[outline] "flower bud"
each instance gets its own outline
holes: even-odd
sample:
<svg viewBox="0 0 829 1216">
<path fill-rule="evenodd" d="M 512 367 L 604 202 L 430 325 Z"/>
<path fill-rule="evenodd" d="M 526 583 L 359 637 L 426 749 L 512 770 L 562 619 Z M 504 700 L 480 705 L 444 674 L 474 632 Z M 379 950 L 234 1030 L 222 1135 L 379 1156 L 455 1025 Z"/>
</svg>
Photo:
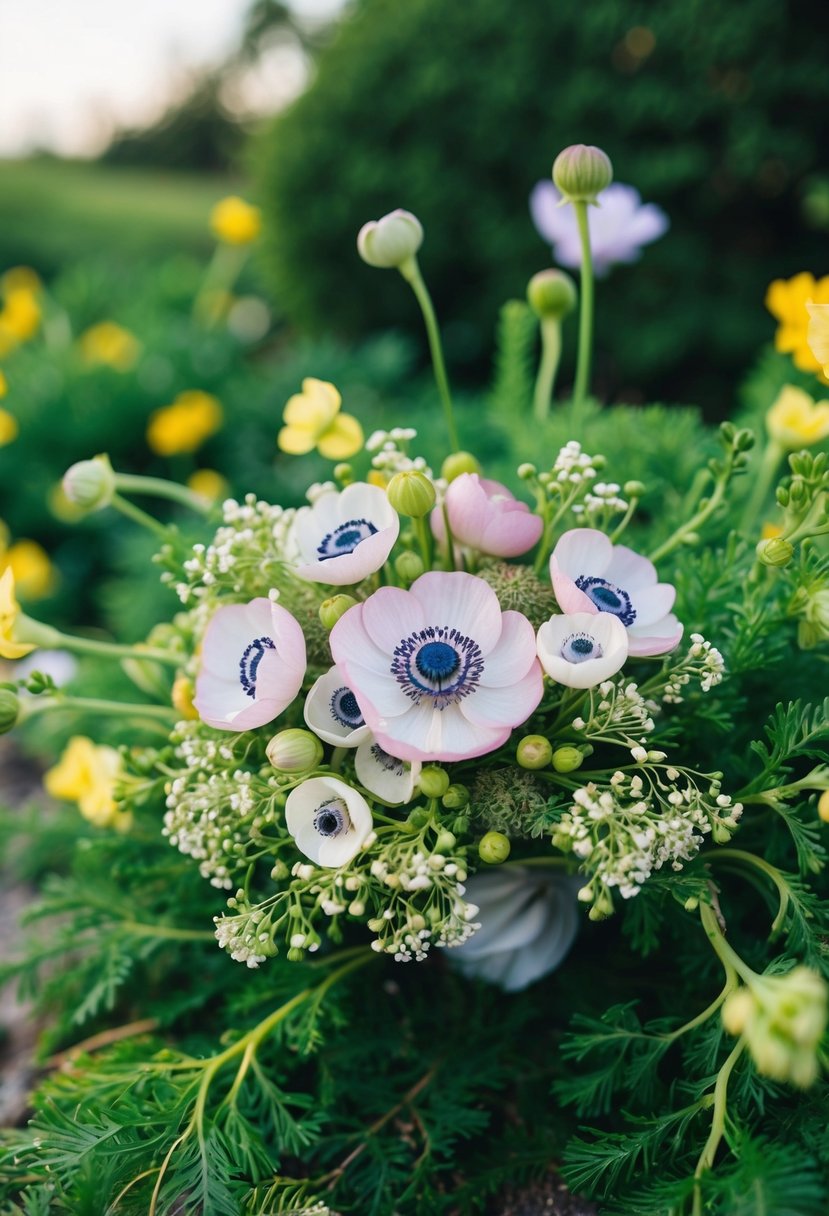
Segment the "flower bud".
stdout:
<svg viewBox="0 0 829 1216">
<path fill-rule="evenodd" d="M 523 768 L 531 770 L 541 769 L 549 765 L 553 757 L 553 750 L 549 741 L 541 735 L 528 735 L 521 739 L 517 746 L 516 753 L 517 763 Z"/>
<path fill-rule="evenodd" d="M 363 225 L 357 237 L 357 245 L 360 256 L 367 264 L 380 268 L 399 268 L 415 256 L 423 241 L 423 229 L 418 219 L 408 211 L 398 209 L 375 221 L 370 221 Z"/>
<path fill-rule="evenodd" d="M 425 569 L 423 561 L 419 555 L 413 552 L 403 552 L 395 559 L 394 568 L 397 576 L 403 584 L 409 585 L 422 574 Z"/>
<path fill-rule="evenodd" d="M 416 830 L 424 827 L 429 820 L 429 813 L 424 807 L 415 807 L 409 814 L 406 822 L 412 826 Z"/>
<path fill-rule="evenodd" d="M 494 831 L 490 831 L 483 836 L 478 845 L 478 850 L 481 860 L 489 864 L 500 864 L 508 858 L 511 850 L 511 844 L 509 838 L 502 833 Z"/>
<path fill-rule="evenodd" d="M 111 503 L 116 487 L 114 472 L 106 455 L 98 455 L 94 459 L 79 462 L 71 466 L 64 475 L 62 486 L 66 498 L 76 506 L 88 511 L 102 509 Z"/>
<path fill-rule="evenodd" d="M 537 273 L 530 279 L 527 289 L 527 299 L 532 309 L 540 319 L 548 318 L 561 319 L 572 311 L 576 306 L 578 297 L 575 284 L 571 277 L 561 270 L 550 268 Z"/>
<path fill-rule="evenodd" d="M 732 832 L 722 821 L 714 823 L 712 830 L 712 838 L 716 844 L 726 844 L 731 840 Z"/>
<path fill-rule="evenodd" d="M 579 144 L 567 147 L 557 156 L 552 169 L 553 182 L 566 201 L 595 203 L 597 195 L 607 188 L 613 180 L 613 168 L 609 157 L 598 147 Z"/>
<path fill-rule="evenodd" d="M 824 822 L 829 823 L 829 790 L 825 790 L 818 799 L 817 808 L 819 818 Z"/>
<path fill-rule="evenodd" d="M 387 488 L 387 496 L 392 506 L 399 514 L 414 518 L 420 518 L 428 514 L 435 504 L 436 494 L 434 485 L 424 474 L 417 470 L 407 470 L 396 473 L 391 479 Z"/>
<path fill-rule="evenodd" d="M 537 467 L 531 463 L 525 462 L 518 466 L 517 473 L 518 477 L 523 480 L 529 480 L 537 475 Z"/>
<path fill-rule="evenodd" d="M 445 808 L 459 810 L 467 806 L 470 800 L 469 790 L 461 784 L 450 784 L 442 798 L 442 804 Z"/>
<path fill-rule="evenodd" d="M 282 772 L 299 773 L 308 771 L 318 766 L 323 756 L 323 748 L 319 739 L 309 731 L 298 728 L 291 728 L 282 731 L 273 736 L 266 748 L 267 757 L 273 767 Z"/>
<path fill-rule="evenodd" d="M 645 494 L 646 488 L 643 482 L 636 480 L 630 480 L 625 483 L 623 487 L 623 492 L 627 498 L 634 498 L 639 499 Z"/>
<path fill-rule="evenodd" d="M 20 709 L 20 701 L 15 692 L 7 688 L 0 688 L 0 735 L 10 732 L 15 726 L 18 720 Z"/>
<path fill-rule="evenodd" d="M 338 594 L 327 599 L 319 607 L 319 618 L 324 628 L 331 630 L 341 617 L 358 602 L 355 598 L 346 594 Z"/>
<path fill-rule="evenodd" d="M 482 474 L 482 468 L 475 456 L 465 451 L 452 453 L 444 459 L 441 468 L 441 477 L 450 483 L 464 473 L 471 473 Z"/>
<path fill-rule="evenodd" d="M 457 839 L 453 832 L 443 828 L 438 834 L 435 845 L 435 849 L 437 853 L 442 854 L 449 853 L 457 845 Z"/>
<path fill-rule="evenodd" d="M 584 758 L 583 753 L 576 747 L 567 745 L 558 748 L 553 752 L 552 759 L 552 763 L 555 771 L 562 773 L 568 773 L 576 770 L 582 765 Z"/>
<path fill-rule="evenodd" d="M 606 890 L 602 890 L 596 899 L 588 914 L 589 919 L 594 922 L 605 920 L 614 914 L 614 908 L 612 898 Z"/>
<path fill-rule="evenodd" d="M 428 798 L 442 798 L 446 793 L 449 787 L 449 776 L 445 769 L 434 765 L 429 765 L 422 768 L 418 782 L 421 793 Z"/>
<path fill-rule="evenodd" d="M 768 566 L 782 568 L 789 565 L 793 557 L 794 547 L 789 541 L 781 537 L 777 537 L 761 541 L 756 545 L 756 553 L 759 561 Z"/>
<path fill-rule="evenodd" d="M 346 486 L 350 484 L 355 480 L 353 467 L 347 463 L 339 463 L 334 467 L 333 474 L 334 479 L 342 485 Z"/>
<path fill-rule="evenodd" d="M 193 704 L 194 687 L 192 682 L 186 675 L 178 675 L 174 681 L 171 693 L 171 703 L 183 720 L 198 720 L 199 715 Z"/>
</svg>

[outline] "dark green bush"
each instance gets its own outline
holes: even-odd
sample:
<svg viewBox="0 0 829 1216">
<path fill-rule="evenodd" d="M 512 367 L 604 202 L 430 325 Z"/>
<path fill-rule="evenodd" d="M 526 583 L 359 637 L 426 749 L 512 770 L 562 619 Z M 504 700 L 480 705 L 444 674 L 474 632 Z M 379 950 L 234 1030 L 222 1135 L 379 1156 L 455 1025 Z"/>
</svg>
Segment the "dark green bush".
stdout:
<svg viewBox="0 0 829 1216">
<path fill-rule="evenodd" d="M 358 262 L 353 238 L 362 223 L 400 205 L 417 212 L 428 230 L 421 261 L 436 294 L 454 363 L 476 364 L 488 346 L 499 303 L 522 292 L 527 278 L 550 258 L 528 217 L 527 199 L 534 182 L 548 174 L 555 152 L 571 142 L 599 143 L 612 155 L 617 176 L 666 209 L 673 223 L 669 235 L 647 250 L 640 267 L 617 269 L 600 291 L 598 389 L 630 399 L 700 400 L 714 416 L 728 409 L 727 389 L 772 329 L 762 298 L 769 280 L 814 265 L 816 239 L 806 223 L 821 224 L 820 178 L 813 175 L 825 148 L 829 92 L 824 50 L 829 30 L 829 8 L 809 0 L 744 0 L 736 6 L 707 0 L 649 2 L 502 0 L 360 0 L 320 59 L 314 84 L 263 136 L 257 149 L 261 190 L 269 221 L 269 264 L 274 291 L 291 318 L 308 329 L 358 332 L 410 320 L 414 306 L 396 275 L 373 271 Z"/>
</svg>

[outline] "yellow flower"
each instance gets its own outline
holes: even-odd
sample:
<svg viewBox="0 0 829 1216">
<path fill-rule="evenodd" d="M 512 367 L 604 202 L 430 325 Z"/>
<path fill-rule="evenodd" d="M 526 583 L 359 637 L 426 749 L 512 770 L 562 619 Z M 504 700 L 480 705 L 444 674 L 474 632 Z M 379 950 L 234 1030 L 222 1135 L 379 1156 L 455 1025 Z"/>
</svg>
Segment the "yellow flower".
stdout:
<svg viewBox="0 0 829 1216">
<path fill-rule="evenodd" d="M 8 383 L 4 373 L 0 369 L 0 399 L 6 396 L 8 391 Z"/>
<path fill-rule="evenodd" d="M 210 226 L 217 239 L 227 244 L 236 245 L 244 245 L 253 242 L 258 236 L 261 230 L 261 213 L 259 208 L 251 205 L 238 196 L 230 196 L 223 199 L 214 206 L 210 216 Z"/>
<path fill-rule="evenodd" d="M 230 487 L 228 482 L 217 470 L 205 469 L 197 469 L 187 480 L 187 485 L 190 490 L 212 504 L 228 497 Z"/>
<path fill-rule="evenodd" d="M 796 367 L 806 371 L 820 371 L 821 364 L 811 349 L 808 341 L 809 317 L 807 303 L 829 304 L 829 275 L 817 281 L 811 273 L 803 272 L 788 280 L 776 280 L 771 283 L 767 291 L 765 302 L 768 309 L 780 323 L 775 335 L 775 348 L 782 353 L 791 353 Z"/>
<path fill-rule="evenodd" d="M 819 443 L 829 435 L 829 400 L 816 403 L 805 391 L 787 384 L 781 390 L 776 400 L 766 415 L 766 424 L 770 435 L 781 447 L 792 451 Z"/>
<path fill-rule="evenodd" d="M 171 703 L 184 720 L 198 720 L 199 715 L 193 704 L 194 689 L 192 681 L 185 675 L 178 675 L 174 681 L 171 694 Z"/>
<path fill-rule="evenodd" d="M 7 445 L 14 441 L 17 437 L 19 432 L 19 427 L 17 421 L 13 415 L 7 410 L 0 408 L 0 447 Z"/>
<path fill-rule="evenodd" d="M 168 456 L 196 451 L 210 436 L 220 429 L 223 421 L 222 407 L 216 397 L 200 390 L 186 390 L 178 395 L 172 404 L 156 411 L 151 416 L 147 430 L 147 441 L 152 450 L 159 455 Z"/>
<path fill-rule="evenodd" d="M 761 540 L 777 539 L 775 538 L 782 536 L 783 530 L 782 525 L 769 521 L 763 522 L 761 533 Z"/>
<path fill-rule="evenodd" d="M 21 658 L 30 653 L 36 648 L 34 644 L 25 643 L 15 640 L 14 636 L 17 619 L 21 612 L 15 596 L 15 581 L 12 569 L 8 566 L 0 576 L 0 658 L 12 660 Z"/>
<path fill-rule="evenodd" d="M 28 340 L 36 334 L 41 321 L 41 309 L 36 296 L 33 292 L 23 289 L 17 289 L 5 293 L 3 308 L 0 312 L 0 355 L 7 353 L 15 348 L 19 344 Z"/>
<path fill-rule="evenodd" d="M 133 334 L 113 321 L 103 321 L 86 330 L 78 340 L 83 358 L 89 364 L 107 366 L 119 372 L 127 372 L 136 364 L 140 351 L 140 344 Z"/>
<path fill-rule="evenodd" d="M 37 542 L 27 539 L 22 539 L 11 546 L 0 558 L 0 570 L 5 565 L 13 574 L 16 586 L 24 598 L 32 600 L 48 596 L 54 589 L 56 581 L 56 573 L 47 553 Z"/>
<path fill-rule="evenodd" d="M 131 824 L 131 815 L 119 809 L 114 799 L 115 786 L 121 771 L 121 757 L 116 749 L 106 746 L 96 746 L 89 738 L 78 736 L 71 739 L 58 764 L 45 774 L 44 783 L 47 792 L 55 798 L 76 802 L 84 818 L 99 827 L 113 827 L 120 831 L 126 831 Z"/>
<path fill-rule="evenodd" d="M 829 303 L 819 303 L 807 302 L 806 308 L 809 315 L 809 322 L 807 330 L 807 344 L 821 369 L 823 378 L 829 380 Z"/>
<path fill-rule="evenodd" d="M 333 384 L 313 378 L 305 378 L 302 383 L 302 393 L 292 396 L 287 403 L 283 415 L 286 425 L 279 433 L 277 441 L 280 449 L 288 454 L 303 455 L 317 448 L 322 456 L 334 460 L 343 460 L 355 454 L 363 446 L 363 432 L 359 422 L 352 416 L 340 413 L 341 396 Z"/>
<path fill-rule="evenodd" d="M 35 295 L 42 289 L 42 283 L 40 277 L 32 268 L 25 266 L 12 267 L 5 272 L 0 280 L 0 288 L 4 295 L 19 291 Z"/>
</svg>

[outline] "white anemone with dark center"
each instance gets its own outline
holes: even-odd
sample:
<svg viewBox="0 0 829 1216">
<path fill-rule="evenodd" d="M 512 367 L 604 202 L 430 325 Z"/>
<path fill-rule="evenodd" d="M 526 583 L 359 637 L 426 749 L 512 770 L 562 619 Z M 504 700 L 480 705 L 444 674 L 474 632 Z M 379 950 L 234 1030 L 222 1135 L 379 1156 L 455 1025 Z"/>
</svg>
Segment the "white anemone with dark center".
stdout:
<svg viewBox="0 0 829 1216">
<path fill-rule="evenodd" d="M 415 581 L 409 591 L 385 586 L 347 612 L 337 623 L 329 636 L 336 664 L 354 693 L 376 741 L 384 751 L 403 760 L 458 760 L 484 754 L 505 743 L 513 727 L 525 721 L 538 705 L 544 688 L 535 654 L 535 637 L 529 621 L 519 612 L 502 612 L 495 593 L 484 581 L 466 573 L 429 572 Z"/>
<path fill-rule="evenodd" d="M 294 525 L 294 534 L 300 553 L 300 562 L 295 571 L 301 578 L 335 586 L 344 586 L 357 583 L 380 568 L 388 557 L 399 533 L 399 518 L 391 506 L 384 489 L 357 481 L 339 493 L 334 490 L 324 493 L 309 507 L 301 508 L 297 513 Z"/>
<path fill-rule="evenodd" d="M 314 683 L 307 696 L 304 709 L 305 724 L 323 741 L 339 747 L 356 747 L 370 737 L 370 730 L 366 723 L 356 697 L 335 665 Z"/>
<path fill-rule="evenodd" d="M 605 534 L 594 529 L 578 528 L 564 533 L 557 543 L 550 560 L 550 572 L 556 599 L 564 613 L 605 613 L 615 616 L 627 631 L 629 653 L 634 656 L 646 656 L 662 654 L 674 649 L 682 638 L 683 626 L 671 612 L 676 593 L 672 584 L 659 583 L 656 569 L 650 561 L 627 547 L 613 544 Z"/>
<path fill-rule="evenodd" d="M 620 670 L 628 656 L 628 633 L 618 616 L 603 612 L 595 614 L 585 613 L 555 615 L 539 628 L 537 641 L 539 658 L 546 674 L 558 683 L 570 687 L 584 689 L 594 687 Z"/>
<path fill-rule="evenodd" d="M 382 748 L 374 739 L 370 738 L 357 748 L 354 758 L 356 776 L 362 786 L 377 798 L 391 805 L 401 805 L 411 801 L 423 765 L 418 761 L 406 761 L 393 756 Z"/>
<path fill-rule="evenodd" d="M 319 866 L 327 868 L 338 868 L 349 863 L 360 850 L 373 830 L 371 811 L 365 799 L 355 790 L 340 779 L 326 776 L 309 779 L 291 791 L 286 801 L 285 812 L 286 825 L 300 851 Z"/>
</svg>

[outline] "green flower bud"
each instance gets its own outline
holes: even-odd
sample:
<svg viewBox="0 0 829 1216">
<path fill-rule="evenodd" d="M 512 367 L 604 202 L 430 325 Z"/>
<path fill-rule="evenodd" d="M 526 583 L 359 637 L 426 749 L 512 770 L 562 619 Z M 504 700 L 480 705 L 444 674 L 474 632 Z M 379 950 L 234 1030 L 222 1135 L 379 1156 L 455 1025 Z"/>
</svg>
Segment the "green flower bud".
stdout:
<svg viewBox="0 0 829 1216">
<path fill-rule="evenodd" d="M 308 730 L 297 728 L 290 728 L 277 733 L 269 742 L 266 749 L 266 754 L 272 766 L 281 772 L 300 773 L 316 768 L 323 758 L 323 748 L 319 739 Z"/>
<path fill-rule="evenodd" d="M 525 462 L 518 466 L 517 473 L 518 477 L 523 480 L 529 480 L 537 475 L 537 467 L 531 463 Z"/>
<path fill-rule="evenodd" d="M 531 770 L 541 769 L 549 765 L 553 757 L 553 750 L 549 741 L 541 735 L 529 735 L 522 738 L 517 746 L 516 753 L 517 763 L 523 768 Z"/>
<path fill-rule="evenodd" d="M 407 585 L 416 580 L 425 570 L 423 561 L 419 555 L 413 552 L 403 552 L 395 559 L 394 568 L 396 573 L 401 582 Z"/>
<path fill-rule="evenodd" d="M 353 467 L 347 463 L 340 463 L 335 466 L 333 473 L 334 479 L 342 485 L 346 486 L 350 484 L 355 480 Z"/>
<path fill-rule="evenodd" d="M 400 268 L 415 256 L 423 241 L 423 229 L 418 219 L 408 211 L 397 209 L 375 221 L 370 221 L 363 225 L 358 235 L 357 244 L 359 255 L 367 264 L 380 268 Z"/>
<path fill-rule="evenodd" d="M 467 806 L 470 800 L 469 791 L 464 785 L 452 783 L 447 789 L 442 798 L 442 805 L 448 809 L 459 810 Z"/>
<path fill-rule="evenodd" d="M 421 793 L 428 798 L 442 798 L 446 793 L 450 784 L 449 776 L 445 769 L 434 765 L 429 765 L 422 768 L 418 782 Z"/>
<path fill-rule="evenodd" d="M 502 833 L 494 831 L 490 831 L 483 836 L 478 845 L 478 850 L 481 860 L 489 864 L 500 864 L 508 858 L 511 850 L 511 844 L 509 838 Z"/>
<path fill-rule="evenodd" d="M 614 914 L 614 907 L 612 899 L 606 890 L 602 890 L 596 899 L 589 911 L 588 916 L 590 920 L 595 922 L 605 920 Z"/>
<path fill-rule="evenodd" d="M 338 594 L 327 599 L 319 607 L 319 618 L 324 628 L 331 630 L 340 618 L 352 607 L 358 602 L 355 598 L 346 594 Z"/>
<path fill-rule="evenodd" d="M 576 307 L 578 296 L 575 284 L 571 277 L 561 270 L 550 268 L 537 273 L 530 279 L 527 289 L 527 299 L 531 307 L 539 318 L 561 319 L 568 314 Z"/>
<path fill-rule="evenodd" d="M 436 499 L 435 487 L 423 473 L 417 470 L 409 470 L 396 473 L 391 479 L 387 488 L 387 496 L 393 508 L 401 515 L 416 518 L 420 518 L 428 514 L 434 506 Z"/>
<path fill-rule="evenodd" d="M 817 809 L 819 818 L 824 822 L 829 823 L 829 790 L 825 790 L 821 795 L 817 803 Z"/>
<path fill-rule="evenodd" d="M 743 1034 L 758 1072 L 775 1080 L 806 1088 L 816 1080 L 818 1073 L 818 1051 L 827 1022 L 827 986 L 816 972 L 798 965 L 785 975 L 754 976 L 747 987 L 742 987 L 728 997 L 722 1009 L 723 1024 L 730 1034 Z"/>
<path fill-rule="evenodd" d="M 645 494 L 646 490 L 645 484 L 637 480 L 630 480 L 625 483 L 623 487 L 623 491 L 626 497 L 639 499 Z"/>
<path fill-rule="evenodd" d="M 0 735 L 10 732 L 17 723 L 20 711 L 20 702 L 16 693 L 3 687 L 0 691 Z"/>
<path fill-rule="evenodd" d="M 760 541 L 756 547 L 756 553 L 759 561 L 768 566 L 783 568 L 790 564 L 794 553 L 794 547 L 789 541 L 781 537 L 776 537 Z"/>
<path fill-rule="evenodd" d="M 420 829 L 428 823 L 430 817 L 428 811 L 422 807 L 416 807 L 409 814 L 406 822 L 416 829 Z"/>
<path fill-rule="evenodd" d="M 715 822 L 712 828 L 712 837 L 715 843 L 722 844 L 727 844 L 731 839 L 733 833 L 723 822 Z"/>
<path fill-rule="evenodd" d="M 552 169 L 553 182 L 566 201 L 595 203 L 597 195 L 607 188 L 613 180 L 613 168 L 609 157 L 598 147 L 579 144 L 567 147 L 557 156 Z"/>
<path fill-rule="evenodd" d="M 79 462 L 71 466 L 64 475 L 62 486 L 67 499 L 77 506 L 87 511 L 102 509 L 111 503 L 116 487 L 115 475 L 107 455 L 98 455 L 94 459 Z"/>
<path fill-rule="evenodd" d="M 567 745 L 558 748 L 553 752 L 552 759 L 552 763 L 554 768 L 557 772 L 564 773 L 575 771 L 582 765 L 584 758 L 583 753 L 576 747 Z"/>
<path fill-rule="evenodd" d="M 457 845 L 457 838 L 452 832 L 446 829 L 442 829 L 438 834 L 435 845 L 435 852 L 443 854 L 450 852 Z"/>
<path fill-rule="evenodd" d="M 451 454 L 444 459 L 441 469 L 441 477 L 450 483 L 463 473 L 482 474 L 482 469 L 477 459 L 470 452 L 460 451 Z"/>
</svg>

